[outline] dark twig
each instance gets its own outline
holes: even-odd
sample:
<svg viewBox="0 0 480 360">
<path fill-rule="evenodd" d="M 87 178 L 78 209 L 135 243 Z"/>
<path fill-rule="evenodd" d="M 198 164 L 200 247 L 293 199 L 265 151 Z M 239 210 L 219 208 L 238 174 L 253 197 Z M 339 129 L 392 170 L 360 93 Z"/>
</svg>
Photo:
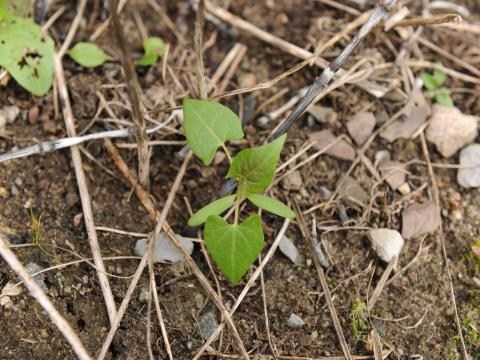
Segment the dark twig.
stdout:
<svg viewBox="0 0 480 360">
<path fill-rule="evenodd" d="M 121 53 L 121 61 L 125 74 L 128 94 L 131 102 L 132 112 L 132 118 L 136 128 L 136 138 L 138 145 L 138 176 L 140 185 L 145 189 L 149 189 L 149 162 L 150 154 L 148 146 L 148 141 L 144 116 L 140 100 L 139 85 L 134 64 L 131 57 L 117 10 L 117 0 L 109 0 L 108 3 L 113 29 L 113 34 Z"/>
</svg>

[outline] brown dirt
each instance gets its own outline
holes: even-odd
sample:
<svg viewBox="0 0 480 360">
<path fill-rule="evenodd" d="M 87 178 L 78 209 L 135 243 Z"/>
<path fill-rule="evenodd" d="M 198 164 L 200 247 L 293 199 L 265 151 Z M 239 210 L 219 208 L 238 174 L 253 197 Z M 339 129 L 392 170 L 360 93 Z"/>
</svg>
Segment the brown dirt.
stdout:
<svg viewBox="0 0 480 360">
<path fill-rule="evenodd" d="M 74 220 L 82 211 L 69 150 L 0 163 L 0 186 L 8 191 L 0 205 L 0 230 L 15 234 L 11 240 L 33 244 L 30 209 L 42 220 L 41 246 L 16 248 L 15 252 L 24 264 L 34 262 L 45 268 L 76 260 L 71 252 L 91 257 L 83 220 L 76 224 Z M 460 354 L 439 234 L 430 234 L 424 241 L 425 251 L 408 271 L 384 291 L 367 322 L 378 330 L 382 338 L 393 350 L 390 359 L 409 359 L 420 353 L 424 359 L 458 359 Z M 280 253 L 275 254 L 265 271 L 267 305 L 273 341 L 280 355 L 312 357 L 342 355 L 314 266 L 308 262 L 308 245 L 296 225 L 292 224 L 287 232 L 305 259 L 296 267 Z M 463 190 L 457 185 L 454 170 L 435 169 L 440 193 L 443 226 L 460 318 L 471 319 L 479 327 L 480 295 L 471 278 L 480 276 L 480 264 L 469 256 L 471 244 L 480 238 L 480 190 Z M 370 249 L 364 231 L 340 230 L 323 234 L 322 238 L 331 244 L 330 255 L 335 265 L 327 273 L 333 293 L 334 301 L 349 346 L 354 354 L 372 355 L 371 345 L 354 337 L 351 317 L 353 304 L 371 294 L 385 268 Z M 315 1 L 288 0 L 260 2 L 241 0 L 232 3 L 230 10 L 271 33 L 303 47 L 309 47 L 320 39 L 328 39 L 354 18 Z M 85 263 L 46 272 L 49 297 L 78 333 L 92 355 L 100 348 L 110 326 L 94 268 Z M 206 311 L 217 311 L 189 269 L 177 265 L 155 265 L 158 290 L 175 359 L 190 359 L 202 343 L 198 328 L 199 317 Z M 75 359 L 73 352 L 36 302 L 24 291 L 7 307 L 0 308 L 0 359 Z M 154 224 L 115 168 L 101 141 L 84 144 L 85 148 L 104 166 L 117 174 L 113 177 L 84 156 L 84 166 L 88 179 L 96 225 L 143 233 L 152 231 Z M 0 93 L 0 108 L 14 103 L 23 113 L 8 129 L 14 133 L 13 139 L 0 139 L 0 153 L 23 147 L 39 141 L 66 137 L 62 117 L 55 117 L 52 94 L 40 99 L 31 97 L 12 81 Z M 236 40 L 246 44 L 248 51 L 229 89 L 235 89 L 242 75 L 254 74 L 258 83 L 269 80 L 299 61 L 251 37 L 238 35 L 235 39 L 219 31 L 215 45 L 206 52 L 206 67 L 211 74 Z M 95 70 L 84 70 L 66 58 L 67 79 L 79 131 L 89 124 L 99 105 L 96 93 L 102 85 L 122 82 L 118 64 L 109 64 Z M 221 186 L 227 165 L 207 168 L 195 159 L 189 167 L 167 220 L 178 233 L 184 228 L 187 218 L 184 196 L 196 210 Z M 304 210 L 323 201 L 318 194 L 320 185 L 332 189 L 351 163 L 322 156 L 300 170 L 303 182 L 300 190 L 288 190 L 284 183 L 274 190 L 280 198 L 296 200 Z M 145 341 L 147 307 L 138 297 L 147 286 L 148 275 L 144 273 L 109 353 L 111 359 L 148 359 Z M 251 354 L 270 354 L 265 328 L 261 286 L 257 281 L 233 318 L 239 332 Z M 337 134 L 346 133 L 345 122 L 353 114 L 366 106 L 376 113 L 385 109 L 390 115 L 399 108 L 393 102 L 374 99 L 352 85 L 346 85 L 322 100 L 322 105 L 330 106 L 340 115 L 332 130 Z M 374 207 L 380 211 L 365 222 L 361 210 L 347 208 L 351 226 L 401 228 L 401 210 L 409 201 L 399 203 L 400 195 L 391 193 L 386 185 L 380 185 Z M 152 192 L 158 208 L 162 207 L 181 162 L 175 155 L 178 147 L 154 147 L 151 166 Z M 310 84 L 318 72 L 316 68 L 306 68 L 268 90 L 255 93 L 257 106 L 286 86 L 289 93 L 266 109 L 276 109 L 300 88 Z M 424 159 L 419 138 L 388 143 L 378 138 L 366 154 L 371 160 L 377 150 L 388 149 L 396 160 Z M 401 48 L 401 38 L 377 28 L 354 55 L 357 60 L 366 52 L 377 51 L 387 61 L 394 59 L 390 45 Z M 132 255 L 136 238 L 99 231 L 99 239 L 104 256 Z M 194 15 L 184 3 L 168 2 L 168 13 L 179 29 L 186 26 L 185 37 L 192 40 Z M 286 159 L 295 153 L 308 137 L 309 128 L 304 119 L 291 130 L 281 159 Z M 176 46 L 176 40 L 145 4 L 138 6 L 149 31 Z M 480 114 L 479 87 L 467 85 L 472 94 L 455 92 L 452 98 L 463 112 Z M 143 89 L 173 87 L 173 83 L 161 83 L 161 65 L 138 71 Z M 137 260 L 106 261 L 107 272 L 128 278 L 136 270 Z M 448 32 L 425 29 L 425 36 L 459 57 L 462 51 L 448 42 Z M 219 274 L 224 301 L 231 306 L 247 281 L 233 287 Z M 429 179 L 426 166 L 409 166 L 409 182 L 416 188 Z M 407 240 L 398 268 L 405 266 L 417 253 L 421 238 Z M 157 358 L 166 358 L 159 326 L 153 314 L 153 351 Z M 134 55 L 142 50 L 138 34 L 128 9 L 125 18 Z M 259 144 L 273 127 L 263 130 L 250 123 L 246 129 L 248 144 Z M 315 213 L 317 223 L 341 227 L 336 206 L 331 211 Z M 128 279 L 110 277 L 116 303 L 120 304 L 129 283 Z M 266 214 L 265 220 L 268 245 L 281 225 L 281 219 Z M 367 190 L 375 181 L 362 165 L 352 173 Z M 304 319 L 306 325 L 297 331 L 286 326 L 287 319 L 293 311 Z M 5 263 L 0 263 L 0 287 L 17 278 Z M 63 35 L 75 12 L 71 7 L 54 30 Z M 225 331 L 222 352 L 236 354 L 231 336 Z M 468 348 L 473 358 L 480 359 L 480 344 L 468 338 Z M 200 251 L 195 249 L 194 259 L 205 274 L 210 273 Z M 458 68 L 422 48 L 425 59 Z M 136 156 L 133 150 L 120 150 L 134 170 Z M 27 112 L 36 105 L 40 111 L 39 119 L 31 125 Z M 110 38 L 107 34 L 98 41 L 107 50 L 115 50 Z M 114 126 L 98 121 L 88 132 L 100 131 Z M 319 31 L 314 22 L 320 17 L 328 20 L 328 28 Z M 332 60 L 346 40 L 323 56 Z M 465 1 L 475 13 L 469 21 L 480 21 L 479 9 Z M 432 162 L 447 162 L 431 147 Z M 459 80 L 449 79 L 449 88 L 466 87 Z M 466 47 L 479 46 L 475 39 L 464 37 Z M 460 196 L 459 209 L 453 209 L 451 198 Z M 168 140 L 182 139 L 180 135 L 162 134 Z M 238 109 L 238 97 L 225 102 Z M 128 114 L 116 107 L 117 116 L 127 119 Z M 205 38 L 217 29 L 208 23 Z M 429 192 L 425 189 L 416 200 L 429 198 Z M 419 14 L 421 10 L 410 2 L 412 13 Z M 174 69 L 184 76 L 191 68 Z M 107 90 L 102 90 L 109 100 L 115 96 Z M 85 40 L 90 32 L 82 31 L 80 40 Z M 374 271 L 363 272 L 373 261 Z M 312 341 L 311 334 L 316 332 L 318 337 Z"/>
</svg>

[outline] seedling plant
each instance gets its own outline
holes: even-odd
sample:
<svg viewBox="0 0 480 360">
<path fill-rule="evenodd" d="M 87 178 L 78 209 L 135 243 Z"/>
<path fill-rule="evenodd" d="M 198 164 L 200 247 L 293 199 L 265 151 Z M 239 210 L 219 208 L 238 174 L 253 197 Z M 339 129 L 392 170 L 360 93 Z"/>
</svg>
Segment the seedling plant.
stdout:
<svg viewBox="0 0 480 360">
<path fill-rule="evenodd" d="M 273 180 L 275 172 L 286 137 L 286 134 L 269 143 L 258 147 L 243 150 L 233 157 L 226 145 L 227 141 L 243 139 L 244 135 L 238 116 L 228 108 L 218 103 L 205 100 L 197 100 L 186 98 L 183 103 L 184 129 L 188 144 L 195 155 L 206 165 L 211 164 L 219 147 L 223 149 L 229 161 L 230 165 L 226 178 L 236 180 L 236 193 L 214 201 L 194 213 L 188 221 L 188 226 L 198 226 L 205 223 L 204 234 L 205 245 L 217 265 L 231 283 L 236 284 L 248 270 L 251 265 L 258 257 L 264 245 L 264 236 L 260 215 L 252 215 L 240 222 L 240 206 L 243 201 L 247 200 L 257 207 L 271 213 L 287 218 L 294 218 L 294 212 L 287 206 L 281 202 L 262 194 L 269 186 Z M 234 218 L 231 224 L 219 215 L 234 206 Z"/>
<path fill-rule="evenodd" d="M 447 106 L 453 106 L 453 101 L 451 98 L 451 90 L 443 86 L 447 78 L 446 73 L 440 70 L 436 70 L 431 74 L 426 72 L 422 72 L 421 77 L 427 90 L 425 93 L 427 97 L 435 99 L 436 103 Z"/>
</svg>

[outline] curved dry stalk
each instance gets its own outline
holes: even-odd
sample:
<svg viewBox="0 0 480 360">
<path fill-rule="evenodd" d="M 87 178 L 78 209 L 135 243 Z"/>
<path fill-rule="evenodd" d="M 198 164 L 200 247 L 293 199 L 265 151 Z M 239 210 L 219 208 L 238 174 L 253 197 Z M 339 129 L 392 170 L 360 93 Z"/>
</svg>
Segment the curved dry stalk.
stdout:
<svg viewBox="0 0 480 360">
<path fill-rule="evenodd" d="M 41 288 L 37 285 L 28 272 L 15 255 L 8 247 L 8 240 L 0 233 L 0 254 L 12 269 L 21 279 L 31 294 L 43 308 L 50 318 L 67 340 L 78 357 L 83 360 L 91 360 L 91 358 L 79 337 L 67 321 L 62 316 L 44 293 Z"/>
<path fill-rule="evenodd" d="M 148 145 L 148 137 L 147 137 L 145 120 L 140 99 L 140 90 L 134 63 L 132 61 L 124 33 L 117 10 L 117 0 L 108 0 L 108 6 L 113 27 L 113 34 L 121 53 L 121 60 L 126 79 L 127 87 L 127 91 L 130 99 L 132 110 L 131 114 L 136 130 L 136 138 L 138 145 L 138 177 L 140 185 L 148 191 L 150 183 L 150 167 L 149 163 L 150 157 L 150 153 Z"/>
<path fill-rule="evenodd" d="M 105 269 L 95 228 L 94 219 L 86 177 L 83 168 L 79 145 L 71 146 L 71 152 L 83 210 L 85 223 L 92 253 L 97 270 L 97 274 L 101 288 L 105 301 L 110 322 L 112 323 L 116 313 L 116 307 L 109 281 L 105 273 Z M 80 0 L 75 18 L 60 51 L 54 58 L 54 68 L 59 95 L 63 105 L 62 110 L 66 129 L 69 137 L 76 137 L 75 121 L 70 101 L 63 68 L 62 58 L 68 48 L 77 30 L 83 15 L 87 1 L 85 0 Z"/>
</svg>

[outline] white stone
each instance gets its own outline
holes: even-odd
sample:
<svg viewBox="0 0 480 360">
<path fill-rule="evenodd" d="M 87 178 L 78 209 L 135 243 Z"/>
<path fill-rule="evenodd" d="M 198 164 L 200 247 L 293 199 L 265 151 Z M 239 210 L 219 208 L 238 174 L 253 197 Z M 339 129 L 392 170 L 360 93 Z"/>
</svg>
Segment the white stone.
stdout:
<svg viewBox="0 0 480 360">
<path fill-rule="evenodd" d="M 379 229 L 373 229 L 369 230 L 368 236 L 372 245 L 372 247 L 379 257 L 384 261 L 388 263 L 395 257 L 399 258 L 398 257 L 401 251 L 404 244 L 404 240 L 398 231 L 390 229 L 383 228 Z"/>
<path fill-rule="evenodd" d="M 179 253 L 177 249 L 168 236 L 162 231 L 157 237 L 155 241 L 155 248 L 153 261 L 161 263 L 172 263 L 184 261 L 183 254 Z M 135 254 L 139 256 L 143 256 L 147 247 L 148 243 L 148 239 L 141 239 L 136 242 L 135 248 Z M 193 252 L 194 245 L 193 242 L 179 235 L 176 235 L 178 239 L 189 255 Z"/>
<path fill-rule="evenodd" d="M 298 329 L 302 327 L 305 324 L 302 318 L 301 318 L 297 315 L 296 314 L 292 313 L 287 321 L 287 326 L 292 327 L 290 328 Z"/>
<path fill-rule="evenodd" d="M 301 261 L 301 256 L 297 248 L 289 238 L 285 236 L 283 236 L 280 242 L 279 247 L 280 251 L 287 257 L 296 265 L 299 265 Z"/>
<path fill-rule="evenodd" d="M 459 184 L 463 187 L 468 188 L 472 188 L 480 187 L 480 144 L 471 144 L 462 150 L 460 154 L 460 163 L 461 167 L 457 174 L 457 180 Z"/>
</svg>

